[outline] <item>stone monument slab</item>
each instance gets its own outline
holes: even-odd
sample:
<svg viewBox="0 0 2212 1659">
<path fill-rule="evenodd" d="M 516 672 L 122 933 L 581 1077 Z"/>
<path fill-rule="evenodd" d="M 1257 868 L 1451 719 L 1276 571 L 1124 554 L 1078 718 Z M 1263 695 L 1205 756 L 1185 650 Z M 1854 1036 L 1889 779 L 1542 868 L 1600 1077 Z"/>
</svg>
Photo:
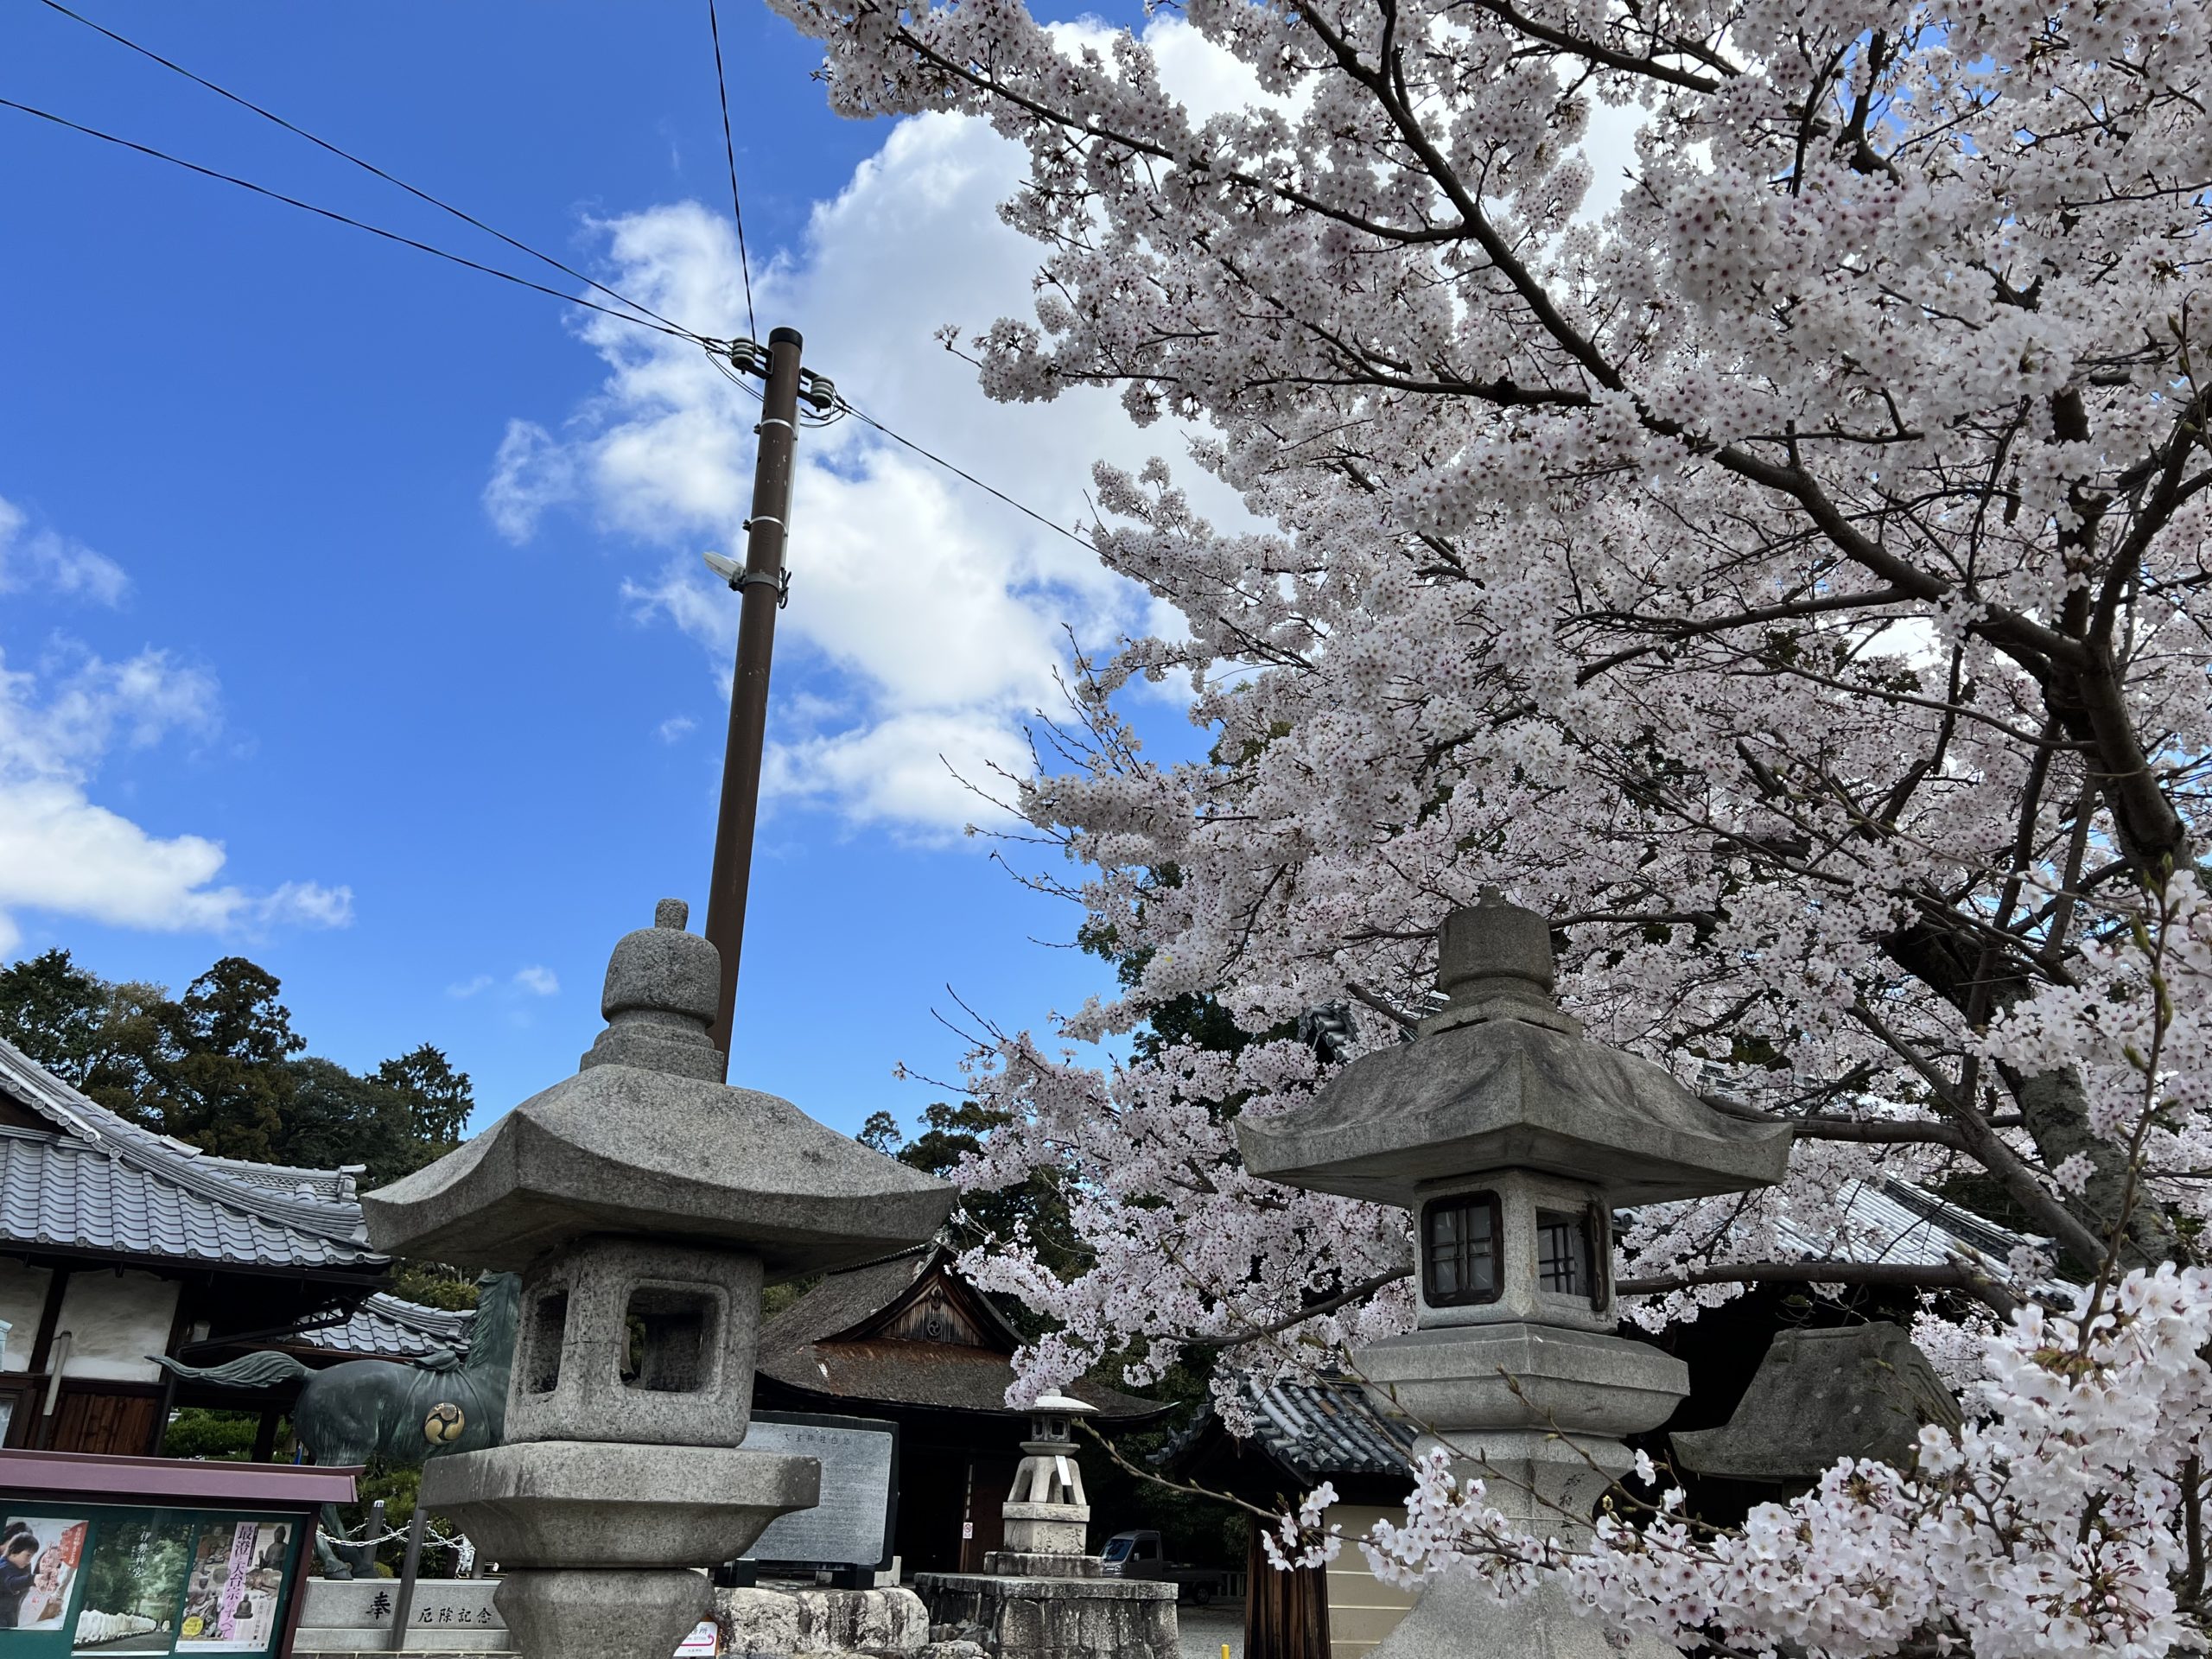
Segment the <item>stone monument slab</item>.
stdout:
<svg viewBox="0 0 2212 1659">
<path fill-rule="evenodd" d="M 745 1449 L 811 1459 L 820 1465 L 820 1500 L 814 1508 L 789 1512 L 773 1520 L 741 1559 L 766 1567 L 786 1567 L 807 1570 L 825 1567 L 887 1568 L 893 1558 L 899 1444 L 897 1425 L 887 1421 L 800 1414 L 757 1413 L 745 1442 Z"/>
</svg>

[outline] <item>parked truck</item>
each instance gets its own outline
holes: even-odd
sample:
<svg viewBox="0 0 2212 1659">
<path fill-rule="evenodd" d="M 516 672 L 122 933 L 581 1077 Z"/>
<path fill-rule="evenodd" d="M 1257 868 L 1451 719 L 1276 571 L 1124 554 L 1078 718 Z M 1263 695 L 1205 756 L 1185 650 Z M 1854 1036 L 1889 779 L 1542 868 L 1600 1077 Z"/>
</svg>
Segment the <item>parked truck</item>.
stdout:
<svg viewBox="0 0 2212 1659">
<path fill-rule="evenodd" d="M 1175 1583 L 1179 1587 L 1179 1598 L 1200 1607 L 1208 1606 L 1220 1591 L 1223 1575 L 1219 1570 L 1174 1562 L 1167 1559 L 1157 1530 L 1138 1529 L 1119 1532 L 1105 1541 L 1101 1554 L 1102 1576 Z"/>
</svg>

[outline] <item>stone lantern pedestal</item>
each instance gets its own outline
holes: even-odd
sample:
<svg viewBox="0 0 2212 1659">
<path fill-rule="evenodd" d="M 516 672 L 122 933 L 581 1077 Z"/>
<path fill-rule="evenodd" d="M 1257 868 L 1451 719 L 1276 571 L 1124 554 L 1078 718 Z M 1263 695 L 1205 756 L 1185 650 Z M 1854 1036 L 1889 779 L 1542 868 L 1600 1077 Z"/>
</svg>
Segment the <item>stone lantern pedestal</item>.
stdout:
<svg viewBox="0 0 2212 1659">
<path fill-rule="evenodd" d="M 816 1122 L 786 1101 L 724 1084 L 726 1059 L 708 1038 L 720 980 L 714 947 L 684 931 L 685 906 L 664 900 L 653 927 L 627 935 L 615 946 L 601 1002 L 608 1023 L 572 1077 L 531 1098 L 454 1154 L 362 1200 L 378 1249 L 522 1275 L 521 1314 L 502 1446 L 432 1460 L 423 1476 L 423 1503 L 454 1517 L 505 1573 L 494 1599 L 524 1659 L 665 1659 L 711 1605 L 705 1568 L 742 1555 L 774 1517 L 817 1502 L 819 1470 L 813 1459 L 746 1449 L 763 1282 L 855 1264 L 928 1239 L 951 1210 L 953 1190 Z"/>
<path fill-rule="evenodd" d="M 1789 1155 L 1787 1128 L 1744 1122 L 1713 1111 L 1656 1065 L 1591 1042 L 1553 1001 L 1554 962 L 1545 919 L 1491 894 L 1447 918 L 1440 943 L 1440 987 L 1449 1001 L 1408 1043 L 1363 1056 L 1306 1103 L 1266 1122 L 1239 1121 L 1239 1144 L 1252 1173 L 1289 1185 L 1399 1205 L 1414 1212 L 1418 1263 L 1416 1330 L 1357 1351 L 1352 1359 L 1370 1389 L 1423 1428 L 1415 1455 L 1443 1446 L 1460 1478 L 1481 1478 L 1495 1508 L 1571 1548 L 1586 1544 L 1598 1497 L 1631 1463 L 1620 1437 L 1658 1427 L 1688 1389 L 1686 1367 L 1652 1347 L 1618 1336 L 1611 1273 L 1613 1207 L 1753 1189 L 1781 1179 Z M 1432 1583 L 1374 1659 L 1563 1659 L 1604 1655 L 1673 1659 L 1672 1646 L 1605 1629 L 1554 1586 L 1503 1607 L 1471 1580 Z"/>
<path fill-rule="evenodd" d="M 1086 1552 L 1089 1510 L 1071 1431 L 1071 1421 L 1095 1408 L 1066 1395 L 1047 1394 L 1032 1407 L 1032 1434 L 1002 1509 L 1004 1548 L 987 1554 L 985 1573 L 922 1573 L 915 1586 L 928 1605 L 932 1627 L 970 1634 L 999 1659 L 1179 1659 L 1175 1584 L 1106 1576 L 1101 1562 Z"/>
</svg>

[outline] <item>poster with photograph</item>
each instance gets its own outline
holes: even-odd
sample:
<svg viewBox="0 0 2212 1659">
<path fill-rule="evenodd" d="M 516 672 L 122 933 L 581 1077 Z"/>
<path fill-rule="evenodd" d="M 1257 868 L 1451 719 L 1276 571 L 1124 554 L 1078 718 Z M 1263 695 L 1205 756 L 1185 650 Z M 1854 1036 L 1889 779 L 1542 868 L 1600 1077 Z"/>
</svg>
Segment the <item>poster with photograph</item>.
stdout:
<svg viewBox="0 0 2212 1659">
<path fill-rule="evenodd" d="M 182 1618 L 175 1650 L 178 1653 L 260 1653 L 270 1649 L 277 1633 L 277 1614 L 295 1522 L 245 1521 L 205 1524 L 199 1533 L 188 1572 Z"/>
<path fill-rule="evenodd" d="M 142 1512 L 101 1516 L 92 1537 L 89 1558 L 84 1568 L 72 1649 L 78 1659 L 94 1656 L 169 1655 L 175 1637 L 176 1612 L 198 1525 L 189 1518 L 171 1514 Z"/>
<path fill-rule="evenodd" d="M 54 1630 L 63 1628 L 82 1560 L 88 1524 L 86 1519 L 29 1516 L 7 1517 L 0 1526 L 0 1630 Z"/>
</svg>

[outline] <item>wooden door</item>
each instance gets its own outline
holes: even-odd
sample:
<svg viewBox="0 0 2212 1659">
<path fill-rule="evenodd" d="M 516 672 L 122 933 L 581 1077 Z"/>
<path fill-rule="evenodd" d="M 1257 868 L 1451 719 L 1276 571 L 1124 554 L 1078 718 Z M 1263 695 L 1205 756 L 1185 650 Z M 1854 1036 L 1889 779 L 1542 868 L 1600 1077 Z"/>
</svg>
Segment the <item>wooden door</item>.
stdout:
<svg viewBox="0 0 2212 1659">
<path fill-rule="evenodd" d="M 1249 1546 L 1244 1659 L 1330 1659 L 1329 1612 L 1325 1574 L 1321 1569 L 1302 1568 L 1287 1572 L 1274 1569 L 1266 1554 L 1255 1525 Z"/>
<path fill-rule="evenodd" d="M 960 1556 L 960 1572 L 982 1573 L 985 1555 L 1003 1548 L 1003 1506 L 1010 1492 L 1019 1462 L 1018 1459 L 977 1457 L 969 1464 L 968 1488 L 969 1498 Z"/>
<path fill-rule="evenodd" d="M 153 1453 L 160 1417 L 160 1391 L 115 1392 L 65 1384 L 57 1403 L 52 1450 L 140 1457 Z"/>
</svg>

